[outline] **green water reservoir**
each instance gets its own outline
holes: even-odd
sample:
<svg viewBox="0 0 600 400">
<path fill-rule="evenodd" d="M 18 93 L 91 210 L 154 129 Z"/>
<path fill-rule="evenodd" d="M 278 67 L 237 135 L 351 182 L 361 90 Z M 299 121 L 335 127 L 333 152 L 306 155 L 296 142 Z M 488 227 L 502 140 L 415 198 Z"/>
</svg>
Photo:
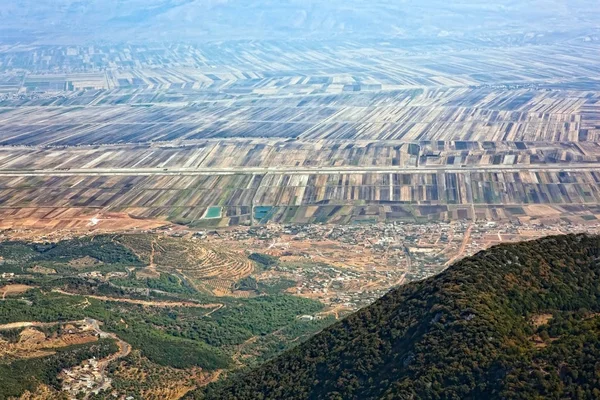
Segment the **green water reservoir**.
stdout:
<svg viewBox="0 0 600 400">
<path fill-rule="evenodd" d="M 204 216 L 204 219 L 210 219 L 221 218 L 221 207 L 217 206 L 211 206 L 213 207 L 209 207 Z"/>
</svg>

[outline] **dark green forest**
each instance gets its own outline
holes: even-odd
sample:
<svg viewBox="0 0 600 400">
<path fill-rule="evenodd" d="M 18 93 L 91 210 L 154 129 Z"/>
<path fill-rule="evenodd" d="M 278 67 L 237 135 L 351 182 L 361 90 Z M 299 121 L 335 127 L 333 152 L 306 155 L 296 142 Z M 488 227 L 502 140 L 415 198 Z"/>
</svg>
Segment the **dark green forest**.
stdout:
<svg viewBox="0 0 600 400">
<path fill-rule="evenodd" d="M 99 235 L 90 237 L 78 238 L 52 243 L 51 242 L 43 244 L 38 243 L 10 242 L 4 242 L 0 247 L 0 256 L 8 260 L 21 264 L 25 263 L 49 261 L 56 262 L 66 262 L 74 260 L 81 257 L 91 257 L 103 263 L 112 264 L 123 264 L 137 266 L 144 265 L 133 252 L 120 244 L 114 242 L 112 237 L 107 235 Z"/>
<path fill-rule="evenodd" d="M 600 238 L 581 235 L 569 235 L 522 243 L 500 245 L 460 261 L 438 276 L 419 282 L 408 284 L 390 293 L 372 305 L 335 324 L 301 345 L 254 369 L 243 371 L 189 396 L 205 400 L 318 399 L 594 399 L 600 399 Z"/>
</svg>

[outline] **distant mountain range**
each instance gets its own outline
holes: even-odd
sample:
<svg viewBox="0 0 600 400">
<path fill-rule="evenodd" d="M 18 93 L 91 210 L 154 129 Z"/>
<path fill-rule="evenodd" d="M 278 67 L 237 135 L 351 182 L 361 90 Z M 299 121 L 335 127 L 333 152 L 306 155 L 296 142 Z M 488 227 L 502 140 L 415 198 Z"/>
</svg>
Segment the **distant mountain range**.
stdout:
<svg viewBox="0 0 600 400">
<path fill-rule="evenodd" d="M 187 0 L 7 0 L 0 3 L 0 23 L 3 41 L 77 44 L 92 41 L 124 41 L 133 42 L 189 40 L 194 41 L 253 39 L 293 40 L 297 39 L 412 38 L 422 38 L 476 36 L 490 36 L 504 34 L 582 30 L 595 28 L 600 8 L 588 0 L 540 0 L 524 2 L 501 0 L 492 3 L 481 0 L 444 1 L 440 0 L 374 0 L 368 2 L 357 0 Z"/>
<path fill-rule="evenodd" d="M 241 373 L 196 394 L 196 398 L 208 400 L 303 399 L 586 399 L 600 398 L 600 238 L 581 235 L 570 235 L 517 244 L 500 245 L 459 262 L 440 275 L 424 281 L 406 285 L 390 293 L 377 302 L 329 328 L 293 350 L 249 372 Z"/>
</svg>

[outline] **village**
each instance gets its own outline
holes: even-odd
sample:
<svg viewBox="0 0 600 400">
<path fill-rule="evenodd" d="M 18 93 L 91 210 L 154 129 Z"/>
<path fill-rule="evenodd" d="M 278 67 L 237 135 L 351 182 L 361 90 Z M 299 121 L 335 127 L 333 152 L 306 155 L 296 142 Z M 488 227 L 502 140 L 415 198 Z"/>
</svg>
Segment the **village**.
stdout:
<svg viewBox="0 0 600 400">
<path fill-rule="evenodd" d="M 272 270 L 260 272 L 257 276 L 266 281 L 284 278 L 297 283 L 287 291 L 297 295 L 318 299 L 332 307 L 342 307 L 348 310 L 355 310 L 373 302 L 391 289 L 407 282 L 425 279 L 441 272 L 453 263 L 463 258 L 500 243 L 530 240 L 551 235 L 582 232 L 590 234 L 600 233 L 600 226 L 591 222 L 576 224 L 566 221 L 554 223 L 522 223 L 518 221 L 465 221 L 450 222 L 366 224 L 362 225 L 331 225 L 323 224 L 293 225 L 268 224 L 263 226 L 230 228 L 221 230 L 193 232 L 193 237 L 199 241 L 238 249 L 247 253 L 257 252 L 277 257 L 281 262 Z M 187 231 L 178 231 L 175 235 L 189 235 Z"/>
</svg>

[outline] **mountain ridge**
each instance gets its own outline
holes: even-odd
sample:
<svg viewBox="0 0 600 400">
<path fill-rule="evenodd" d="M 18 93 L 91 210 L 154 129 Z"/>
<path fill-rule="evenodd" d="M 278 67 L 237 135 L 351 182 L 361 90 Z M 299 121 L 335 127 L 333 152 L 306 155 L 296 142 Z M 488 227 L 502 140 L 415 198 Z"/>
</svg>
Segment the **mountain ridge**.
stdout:
<svg viewBox="0 0 600 400">
<path fill-rule="evenodd" d="M 17 0 L 0 3 L 0 23 L 11 35 L 16 35 L 19 43 L 25 41 L 67 45 L 80 44 L 92 41 L 134 42 L 147 41 L 184 41 L 203 42 L 248 39 L 254 40 L 325 39 L 338 38 L 342 40 L 364 38 L 374 39 L 407 38 L 427 39 L 450 36 L 460 40 L 466 37 L 488 37 L 492 31 L 498 36 L 508 34 L 549 33 L 545 26 L 550 24 L 558 30 L 571 30 L 573 26 L 594 30 L 598 10 L 590 10 L 589 1 L 582 0 L 552 0 L 525 2 L 499 0 L 491 4 L 477 0 L 466 0 L 458 2 L 404 0 L 400 1 L 382 0 L 363 2 L 356 0 L 304 1 L 294 0 L 279 1 L 269 0 L 91 0 Z M 35 26 L 29 26 L 32 19 L 36 21 Z"/>
</svg>

